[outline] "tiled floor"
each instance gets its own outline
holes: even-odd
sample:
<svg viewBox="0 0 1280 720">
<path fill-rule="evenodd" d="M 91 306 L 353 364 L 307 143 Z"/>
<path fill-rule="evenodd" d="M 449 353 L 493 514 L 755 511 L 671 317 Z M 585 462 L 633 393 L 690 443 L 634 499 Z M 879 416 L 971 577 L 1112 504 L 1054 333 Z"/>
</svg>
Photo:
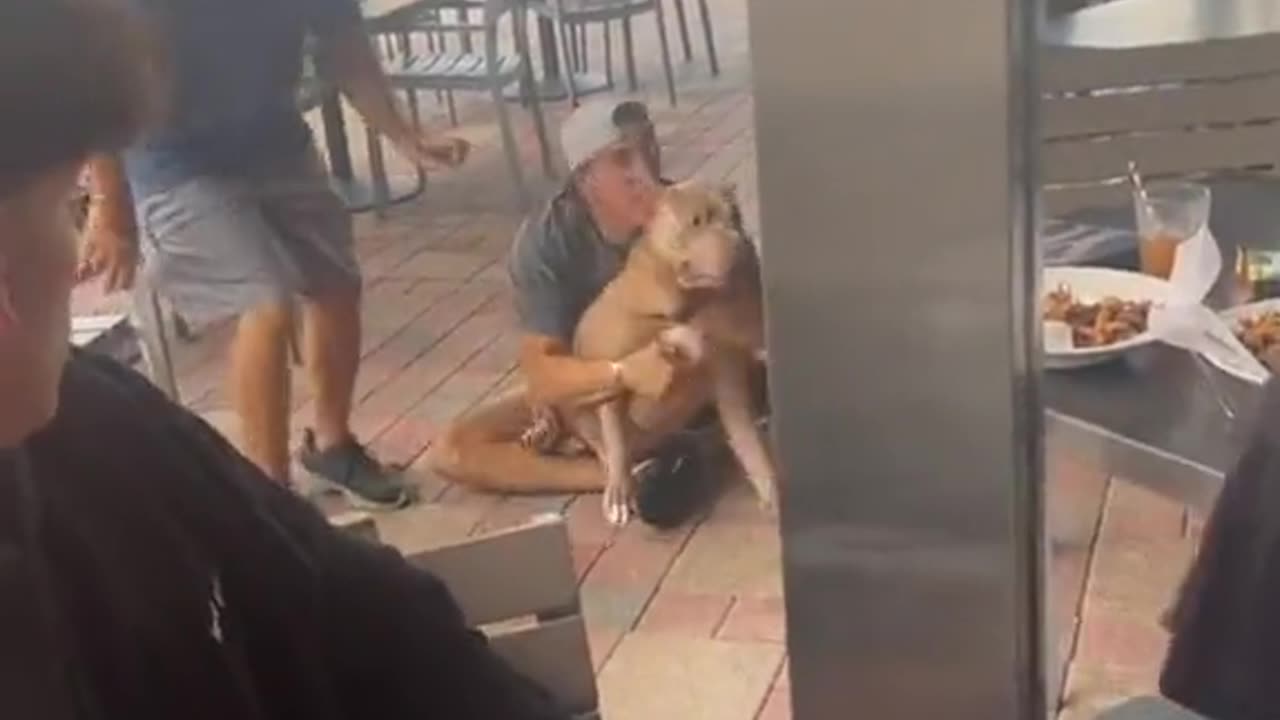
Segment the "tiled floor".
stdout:
<svg viewBox="0 0 1280 720">
<path fill-rule="evenodd" d="M 789 682 L 785 671 L 783 607 L 776 526 L 759 515 L 744 487 L 735 485 L 703 520 L 676 532 L 657 533 L 635 523 L 618 532 L 604 525 L 596 497 L 505 498 L 479 495 L 440 483 L 416 462 L 446 420 L 513 384 L 515 331 L 501 260 L 521 219 L 514 208 L 489 105 L 463 102 L 460 132 L 479 146 L 466 169 L 432 179 L 422 199 L 390 210 L 385 218 L 357 217 L 358 247 L 367 282 L 363 363 L 354 426 L 385 460 L 404 462 L 423 499 L 414 507 L 378 518 L 383 538 L 410 551 L 520 522 L 537 513 L 562 510 L 568 517 L 606 716 L 610 719 L 665 717 L 737 720 L 788 718 Z M 1119 697 L 1150 689 L 1165 639 L 1154 623 L 1192 552 L 1191 532 L 1181 509 L 1124 483 L 1114 482 L 1100 535 L 1090 528 L 1078 564 L 1091 574 L 1067 692 L 1067 717 L 1079 718 Z M 669 174 L 737 182 L 750 227 L 759 227 L 744 0 L 712 0 L 724 72 L 716 81 L 709 79 L 701 44 L 695 40 L 696 62 L 680 66 L 680 106 L 672 110 L 658 92 L 650 93 Z M 227 328 L 208 328 L 195 344 L 179 344 L 178 359 L 184 400 L 234 438 L 221 384 Z M 109 309 L 120 302 L 85 287 L 76 300 L 81 313 Z M 527 168 L 536 175 L 536 155 L 531 133 L 517 108 Z M 307 390 L 298 382 L 295 398 L 299 427 L 309 419 Z M 641 64 L 641 76 L 654 91 L 661 87 L 654 60 Z M 641 56 L 653 58 L 651 28 L 638 24 Z"/>
</svg>

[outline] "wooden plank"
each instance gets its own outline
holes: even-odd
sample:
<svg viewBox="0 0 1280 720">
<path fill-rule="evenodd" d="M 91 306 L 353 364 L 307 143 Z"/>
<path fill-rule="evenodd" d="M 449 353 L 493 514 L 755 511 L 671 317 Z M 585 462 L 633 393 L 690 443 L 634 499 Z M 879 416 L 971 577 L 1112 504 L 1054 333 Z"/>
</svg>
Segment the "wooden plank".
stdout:
<svg viewBox="0 0 1280 720">
<path fill-rule="evenodd" d="M 529 615 L 574 611 L 578 604 L 577 584 L 566 527 L 558 515 L 531 524 L 458 544 L 419 553 L 410 558 L 411 562 L 437 575 L 450 589 L 470 624 L 477 626 Z"/>
<path fill-rule="evenodd" d="M 581 616 L 572 616 L 490 637 L 492 649 L 513 667 L 548 690 L 556 700 L 572 713 L 589 713 L 597 708 L 598 698 L 585 626 Z"/>
<path fill-rule="evenodd" d="M 1216 123 L 1236 123 L 1280 117 L 1280 74 L 1215 83 L 1154 87 L 1141 90 L 1103 95 L 1045 97 L 1041 104 L 1042 134 L 1046 139 L 1093 134 L 1141 130 L 1177 130 Z"/>
<path fill-rule="evenodd" d="M 1042 144 L 1042 183 L 1063 184 L 1096 181 L 1125 176 L 1129 161 L 1136 161 L 1146 174 L 1151 176 L 1244 168 L 1273 163 L 1280 152 L 1280 122 L 1263 125 L 1239 126 L 1221 130 L 1204 129 L 1192 132 L 1137 134 L 1073 141 L 1053 141 Z"/>
<path fill-rule="evenodd" d="M 1127 87 L 1191 80 L 1224 79 L 1280 72 L 1280 36 L 1257 36 L 1179 46 L 1163 46 L 1128 48 L 1045 47 L 1042 52 L 1040 83 L 1042 92 L 1055 93 L 1103 88 Z"/>
</svg>

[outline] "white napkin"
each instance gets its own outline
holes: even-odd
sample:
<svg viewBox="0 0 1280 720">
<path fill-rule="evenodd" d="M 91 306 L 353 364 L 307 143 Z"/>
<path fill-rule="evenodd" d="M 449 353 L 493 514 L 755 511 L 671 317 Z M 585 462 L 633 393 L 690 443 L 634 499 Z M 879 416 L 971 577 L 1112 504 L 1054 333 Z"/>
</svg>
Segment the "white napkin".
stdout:
<svg viewBox="0 0 1280 720">
<path fill-rule="evenodd" d="M 1233 329 L 1214 312 L 1204 305 L 1203 301 L 1221 274 L 1223 260 L 1218 243 L 1206 226 L 1195 236 L 1179 245 L 1170 279 L 1171 293 L 1164 303 L 1153 306 L 1149 319 L 1149 330 L 1161 341 L 1202 355 L 1221 366 L 1229 366 L 1253 383 L 1262 384 L 1270 377 L 1270 373 L 1235 336 Z"/>
</svg>

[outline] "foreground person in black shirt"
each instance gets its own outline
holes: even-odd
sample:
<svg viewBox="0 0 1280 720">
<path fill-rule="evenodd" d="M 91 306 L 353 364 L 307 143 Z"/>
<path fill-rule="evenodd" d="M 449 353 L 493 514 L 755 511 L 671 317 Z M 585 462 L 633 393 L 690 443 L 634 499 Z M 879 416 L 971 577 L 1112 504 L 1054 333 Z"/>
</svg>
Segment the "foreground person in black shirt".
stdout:
<svg viewBox="0 0 1280 720">
<path fill-rule="evenodd" d="M 402 719 L 549 720 L 562 717 L 539 688 L 507 668 L 465 624 L 449 593 L 436 579 L 412 568 L 394 552 L 342 536 L 306 504 L 269 481 L 200 420 L 171 404 L 143 379 L 109 361 L 67 351 L 69 296 L 77 266 L 68 205 L 78 168 L 91 152 L 110 150 L 129 140 L 161 75 L 142 53 L 145 40 L 114 0 L 5 0 L 0 3 L 0 318 L 0 716 L 17 720 L 285 720 Z"/>
<path fill-rule="evenodd" d="M 1280 717 L 1280 382 L 1273 380 L 1265 387 L 1261 408 L 1243 453 L 1227 477 L 1213 511 L 1206 524 L 1201 546 L 1170 619 L 1173 637 L 1160 682 L 1162 694 L 1214 720 L 1273 720 Z"/>
</svg>

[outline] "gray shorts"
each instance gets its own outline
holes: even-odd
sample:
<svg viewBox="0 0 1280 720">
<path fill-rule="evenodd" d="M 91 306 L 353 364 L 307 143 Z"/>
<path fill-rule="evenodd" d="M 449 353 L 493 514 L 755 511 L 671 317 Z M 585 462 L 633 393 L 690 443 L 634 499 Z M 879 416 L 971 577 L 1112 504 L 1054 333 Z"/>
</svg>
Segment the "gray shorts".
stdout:
<svg viewBox="0 0 1280 720">
<path fill-rule="evenodd" d="M 329 185 L 327 174 L 313 149 L 301 157 L 241 178 L 200 177 L 136 201 L 146 276 L 150 285 L 185 319 L 197 324 L 211 323 L 269 303 L 289 302 L 296 298 L 359 290 L 361 283 L 358 264 L 354 254 L 352 224 L 349 214 Z"/>
</svg>

